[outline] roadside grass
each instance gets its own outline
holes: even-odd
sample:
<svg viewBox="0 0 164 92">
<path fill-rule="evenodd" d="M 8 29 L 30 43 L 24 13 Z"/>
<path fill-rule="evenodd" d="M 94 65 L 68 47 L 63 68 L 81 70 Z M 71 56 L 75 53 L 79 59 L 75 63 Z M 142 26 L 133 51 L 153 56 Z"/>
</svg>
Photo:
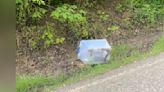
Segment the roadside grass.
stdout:
<svg viewBox="0 0 164 92">
<path fill-rule="evenodd" d="M 42 75 L 40 76 L 19 75 L 17 76 L 16 81 L 16 86 L 17 92 L 28 92 L 30 91 L 28 90 L 33 90 L 29 92 L 38 92 L 35 90 L 38 88 L 44 88 L 44 91 L 40 91 L 43 92 L 50 92 L 50 90 L 53 90 L 59 87 L 60 87 L 79 81 L 83 79 L 89 78 L 96 75 L 102 74 L 106 72 L 119 67 L 133 62 L 138 60 L 142 59 L 159 54 L 159 53 L 164 52 L 164 36 L 163 36 L 155 42 L 150 50 L 146 52 L 140 52 L 134 48 L 130 47 L 131 46 L 125 45 L 113 46 L 112 51 L 111 58 L 108 64 L 94 65 L 89 65 L 82 69 L 75 72 L 70 75 L 61 74 L 61 75 L 56 78 L 50 77 L 46 77 Z"/>
<path fill-rule="evenodd" d="M 51 84 L 54 84 L 54 81 L 52 81 L 52 78 L 48 77 L 46 77 L 38 75 L 37 76 L 35 75 L 36 76 L 24 75 L 17 75 L 16 80 L 16 86 L 17 92 L 27 92 L 27 90 L 32 90 L 37 87 L 40 88 L 38 87 L 43 87 L 44 85 L 48 85 L 47 86 Z"/>
</svg>

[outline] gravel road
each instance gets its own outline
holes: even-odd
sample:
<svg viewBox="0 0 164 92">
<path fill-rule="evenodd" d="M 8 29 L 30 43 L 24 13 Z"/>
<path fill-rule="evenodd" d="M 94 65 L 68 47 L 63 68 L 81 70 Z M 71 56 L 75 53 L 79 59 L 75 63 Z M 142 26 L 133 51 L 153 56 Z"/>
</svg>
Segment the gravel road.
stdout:
<svg viewBox="0 0 164 92">
<path fill-rule="evenodd" d="M 136 62 L 132 64 L 127 65 L 111 71 L 101 75 L 97 76 L 96 77 L 81 81 L 79 83 L 73 84 L 66 86 L 63 88 L 58 89 L 54 92 L 164 92 L 164 53 L 161 53 L 161 54 L 147 59 Z"/>
</svg>

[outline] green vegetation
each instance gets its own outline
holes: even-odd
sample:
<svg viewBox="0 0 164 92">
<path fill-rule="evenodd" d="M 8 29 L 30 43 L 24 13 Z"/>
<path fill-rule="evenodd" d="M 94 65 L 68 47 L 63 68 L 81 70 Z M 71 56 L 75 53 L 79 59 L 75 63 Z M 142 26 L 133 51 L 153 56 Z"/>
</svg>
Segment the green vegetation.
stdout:
<svg viewBox="0 0 164 92">
<path fill-rule="evenodd" d="M 37 63 L 39 67 L 39 60 L 46 59 L 46 58 L 39 57 L 40 59 L 34 57 L 36 57 L 33 52 L 39 52 L 36 54 L 42 54 L 50 48 L 54 51 L 53 57 L 57 56 L 58 53 L 62 48 L 61 53 L 57 59 L 61 58 L 64 60 L 65 51 L 65 47 L 69 48 L 67 54 L 71 54 L 71 48 L 75 49 L 77 47 L 72 47 L 76 45 L 82 39 L 107 38 L 112 38 L 112 42 L 124 40 L 124 35 L 126 35 L 128 40 L 128 36 L 133 36 L 134 30 L 130 28 L 136 29 L 136 31 L 144 26 L 150 26 L 161 23 L 164 19 L 164 0 L 116 0 L 115 4 L 114 0 L 16 0 L 16 18 L 17 50 L 20 57 L 27 58 L 26 62 L 21 63 L 21 59 L 16 63 L 24 65 L 29 63 L 27 62 L 31 60 L 33 67 Z M 136 60 L 157 54 L 164 51 L 164 36 L 155 42 L 151 50 L 144 53 L 139 52 L 137 49 L 126 44 L 119 45 L 114 43 L 112 51 L 111 58 L 108 64 L 96 65 L 88 65 L 68 75 L 62 74 L 55 78 L 42 75 L 17 75 L 16 83 L 17 85 L 17 92 L 25 92 L 30 91 L 34 92 L 41 88 L 52 86 L 52 88 L 60 86 L 83 79 L 99 74 L 100 74 L 113 69 L 132 62 Z M 67 64 L 70 64 L 72 62 L 61 62 L 64 64 L 63 67 L 67 67 Z M 56 63 L 60 63 L 60 61 L 54 61 L 52 61 Z M 114 5 L 107 6 L 106 3 Z M 53 56 L 47 54 L 48 58 Z M 70 48 L 69 44 L 73 45 Z M 31 58 L 30 55 L 34 55 Z M 42 60 L 45 62 L 47 60 Z M 104 6 L 102 5 L 104 2 Z M 45 67 L 49 65 L 47 64 Z"/>
<path fill-rule="evenodd" d="M 110 26 L 112 27 L 108 27 L 107 30 L 110 32 L 119 30 L 119 26 Z"/>
<path fill-rule="evenodd" d="M 46 2 L 43 0 L 16 0 L 16 4 L 17 8 L 16 10 L 17 14 L 16 19 L 17 17 L 17 31 L 18 29 L 20 33 L 21 31 L 21 37 L 23 37 L 18 39 L 20 40 L 24 40 L 22 39 L 26 38 L 26 41 L 18 43 L 16 44 L 20 44 L 24 43 L 27 47 L 25 48 L 36 49 L 40 49 L 47 48 L 53 45 L 65 43 L 64 42 L 66 38 L 64 37 L 67 36 L 69 41 L 75 40 L 88 37 L 88 31 L 89 33 L 88 26 L 88 22 L 86 16 L 86 14 L 87 12 L 76 5 L 64 4 L 59 4 L 58 2 L 57 8 L 51 5 L 51 3 L 54 3 L 51 0 L 47 2 Z M 57 22 L 58 23 L 51 22 L 48 20 L 46 19 L 51 19 L 51 18 L 55 20 L 52 20 Z M 60 24 L 60 26 L 55 26 L 58 24 Z M 50 11 L 50 15 L 45 13 L 49 13 Z"/>
<path fill-rule="evenodd" d="M 99 5 L 100 1 L 86 0 L 83 1 L 79 0 L 73 0 L 75 1 L 67 0 L 66 1 L 60 0 L 27 0 L 16 0 L 16 19 L 17 29 L 20 33 L 22 38 L 18 38 L 22 41 L 21 42 L 16 44 L 20 44 L 24 43 L 27 47 L 25 48 L 36 49 L 47 48 L 54 45 L 63 44 L 65 40 L 71 41 L 76 43 L 76 41 L 82 39 L 86 39 L 94 37 L 94 34 L 91 33 L 91 31 L 98 32 L 92 28 L 93 27 L 87 18 L 92 17 L 87 14 L 90 13 L 89 9 L 94 6 Z M 128 12 L 129 15 L 126 16 L 125 20 L 128 19 L 126 22 L 131 21 L 131 24 L 138 25 L 153 25 L 164 16 L 164 1 L 162 0 L 123 0 L 114 7 L 117 12 L 121 13 Z M 104 11 L 100 9 L 99 8 L 96 12 L 102 22 L 106 21 L 110 19 L 110 15 Z M 118 30 L 120 26 L 113 26 L 106 28 L 107 30 L 108 31 Z M 25 36 L 26 40 L 26 41 L 22 42 Z M 29 38 L 29 34 L 34 34 L 36 35 L 31 35 Z M 104 34 L 101 30 L 100 33 Z M 111 33 L 109 32 L 105 32 L 109 34 Z M 101 1 L 101 2 L 105 2 L 106 1 Z M 56 26 L 59 25 L 61 26 Z M 32 37 L 35 36 L 37 37 Z"/>
<path fill-rule="evenodd" d="M 79 37 L 84 37 L 88 36 L 88 29 L 87 31 L 88 23 L 86 17 L 86 11 L 85 11 L 82 9 L 77 9 L 79 8 L 75 5 L 71 5 L 65 4 L 57 8 L 53 11 L 52 10 L 51 17 L 52 17 L 57 20 L 61 22 L 64 26 L 65 25 L 67 24 L 67 28 L 69 28 L 71 32 L 72 31 L 75 34 L 71 35 L 74 36 L 78 38 Z"/>
<path fill-rule="evenodd" d="M 97 13 L 99 16 L 99 17 L 102 21 L 106 21 L 109 17 L 110 16 L 103 11 L 99 10 L 98 9 Z"/>
<path fill-rule="evenodd" d="M 154 43 L 152 50 L 150 51 L 153 55 L 154 52 L 154 54 L 158 54 L 159 52 L 164 51 L 164 36 L 162 36 L 158 41 Z"/>
<path fill-rule="evenodd" d="M 131 21 L 133 24 L 142 25 L 154 24 L 157 23 L 158 20 L 162 18 L 163 18 L 164 14 L 164 9 L 163 4 L 164 6 L 164 1 L 162 0 L 123 0 L 121 4 L 120 3 L 116 6 L 115 10 L 118 12 L 130 11 L 129 12 L 131 13 L 132 21 Z"/>
<path fill-rule="evenodd" d="M 27 90 L 33 90 L 37 88 L 44 87 L 46 84 L 46 86 L 54 84 L 54 82 L 52 78 L 41 76 L 37 75 L 39 76 L 22 75 L 20 76 L 19 74 L 16 79 L 16 83 L 17 81 L 16 86 L 17 92 L 27 92 Z"/>
<path fill-rule="evenodd" d="M 159 40 L 155 42 L 150 50 L 144 53 L 141 53 L 132 48 L 127 45 L 125 45 L 113 46 L 111 58 L 108 64 L 98 65 L 94 65 L 96 66 L 89 65 L 86 67 L 80 70 L 75 72 L 70 75 L 63 75 L 63 74 L 54 79 L 48 77 L 38 76 L 33 76 L 35 77 L 29 76 L 17 76 L 17 92 L 24 92 L 26 90 L 39 87 L 43 87 L 45 86 L 49 88 L 49 89 L 53 89 L 59 87 L 59 86 L 63 86 L 66 84 L 73 83 L 71 82 L 76 82 L 80 80 L 85 79 L 89 77 L 97 75 L 119 67 L 133 62 L 140 59 L 146 58 L 153 55 L 159 54 L 159 53 L 164 51 L 164 36 L 162 36 Z M 130 50 L 131 55 L 129 56 L 127 56 L 129 52 Z"/>
<path fill-rule="evenodd" d="M 42 0 L 16 0 L 16 14 L 17 26 L 25 26 L 31 23 L 27 23 L 31 21 L 30 20 L 36 21 L 37 20 L 43 18 L 45 13 L 47 12 L 45 11 L 48 11 L 40 6 L 44 6 L 47 4 Z"/>
</svg>

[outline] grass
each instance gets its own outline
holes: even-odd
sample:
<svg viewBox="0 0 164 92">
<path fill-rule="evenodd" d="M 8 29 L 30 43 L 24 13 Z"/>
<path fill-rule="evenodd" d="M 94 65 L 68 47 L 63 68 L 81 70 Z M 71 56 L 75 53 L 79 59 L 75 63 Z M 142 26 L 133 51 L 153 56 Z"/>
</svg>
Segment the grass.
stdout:
<svg viewBox="0 0 164 92">
<path fill-rule="evenodd" d="M 61 75 L 54 79 L 52 77 L 38 76 L 20 75 L 17 76 L 16 85 L 17 83 L 16 89 L 17 87 L 17 92 L 27 92 L 27 90 L 33 90 L 32 92 L 36 92 L 34 90 L 35 89 L 39 87 L 44 87 L 48 89 L 47 91 L 42 91 L 45 92 L 49 92 L 48 90 L 63 86 L 67 84 L 73 83 L 78 81 L 84 79 L 97 75 L 104 73 L 111 70 L 119 67 L 133 62 L 137 60 L 146 58 L 154 55 L 159 54 L 159 53 L 164 51 L 164 36 L 162 36 L 159 40 L 155 42 L 150 50 L 146 52 L 142 53 L 141 53 L 134 48 L 127 45 L 125 45 L 113 46 L 111 58 L 109 63 L 108 64 L 94 65 L 89 65 L 84 68 L 80 70 L 75 72 L 68 76 L 68 75 L 61 74 Z"/>
<path fill-rule="evenodd" d="M 34 90 L 34 88 L 39 87 L 37 88 L 42 87 L 45 85 L 55 84 L 54 83 L 54 81 L 52 81 L 53 79 L 49 77 L 39 76 L 41 75 L 38 76 L 34 75 L 36 76 L 24 75 L 18 75 L 16 79 L 16 86 L 17 92 L 26 92 L 28 90 Z"/>
</svg>

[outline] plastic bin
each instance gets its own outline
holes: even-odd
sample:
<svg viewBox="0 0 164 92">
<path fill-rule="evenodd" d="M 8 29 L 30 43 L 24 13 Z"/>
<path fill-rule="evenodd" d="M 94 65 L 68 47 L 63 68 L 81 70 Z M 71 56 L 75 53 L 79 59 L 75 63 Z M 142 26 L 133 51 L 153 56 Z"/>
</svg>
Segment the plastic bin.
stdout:
<svg viewBox="0 0 164 92">
<path fill-rule="evenodd" d="M 78 59 L 80 59 L 83 63 L 88 64 L 98 64 L 107 63 L 109 61 L 110 55 L 111 47 L 107 41 L 106 39 L 96 39 L 92 40 L 81 40 L 78 48 L 77 49 L 77 53 Z"/>
</svg>

